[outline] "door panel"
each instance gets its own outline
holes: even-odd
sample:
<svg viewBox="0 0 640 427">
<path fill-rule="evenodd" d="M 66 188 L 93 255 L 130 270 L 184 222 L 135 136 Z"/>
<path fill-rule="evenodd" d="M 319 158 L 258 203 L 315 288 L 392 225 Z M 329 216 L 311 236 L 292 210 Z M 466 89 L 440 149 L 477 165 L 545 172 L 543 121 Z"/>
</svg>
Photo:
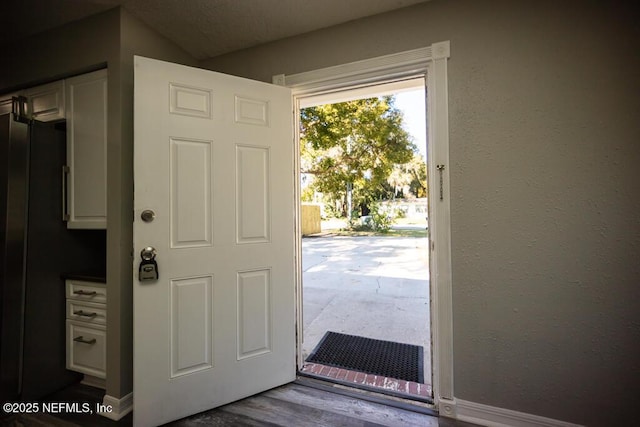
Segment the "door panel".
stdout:
<svg viewBox="0 0 640 427">
<path fill-rule="evenodd" d="M 236 202 L 237 243 L 268 243 L 270 239 L 271 210 L 270 205 L 270 181 L 269 166 L 270 160 L 269 149 L 265 147 L 236 146 Z"/>
<path fill-rule="evenodd" d="M 295 376 L 295 351 L 293 141 L 291 94 L 289 89 L 212 72 L 144 58 L 135 57 L 135 145 L 134 168 L 135 183 L 134 262 L 134 423 L 139 426 L 160 424 L 236 400 L 293 380 Z M 147 245 L 156 248 L 159 280 L 145 283 L 138 280 L 139 253 Z M 142 210 L 154 210 L 155 218 L 148 223 L 141 220 Z"/>
<path fill-rule="evenodd" d="M 271 351 L 271 324 L 270 320 L 272 316 L 269 297 L 271 288 L 270 269 L 238 272 L 237 290 L 238 298 L 238 359 L 244 359 Z"/>
<path fill-rule="evenodd" d="M 211 275 L 205 277 L 171 280 L 170 318 L 171 330 L 171 378 L 173 378 L 211 368 L 213 367 L 212 350 L 212 291 L 213 279 Z"/>
<path fill-rule="evenodd" d="M 171 138 L 170 172 L 171 234 L 171 248 L 212 246 L 211 208 L 212 204 L 212 197 L 210 185 L 212 174 L 211 156 L 213 141 L 203 141 Z"/>
</svg>

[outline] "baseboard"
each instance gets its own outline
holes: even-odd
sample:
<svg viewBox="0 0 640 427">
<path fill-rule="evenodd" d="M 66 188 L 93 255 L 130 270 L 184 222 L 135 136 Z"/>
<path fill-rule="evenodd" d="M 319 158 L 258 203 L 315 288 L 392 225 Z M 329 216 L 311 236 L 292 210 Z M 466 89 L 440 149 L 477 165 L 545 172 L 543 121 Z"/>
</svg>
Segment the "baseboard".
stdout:
<svg viewBox="0 0 640 427">
<path fill-rule="evenodd" d="M 491 406 L 463 400 L 456 399 L 457 419 L 463 421 L 485 426 L 496 427 L 582 427 L 581 425 L 530 414 Z"/>
<path fill-rule="evenodd" d="M 106 389 L 106 383 L 105 379 L 101 378 L 99 378 L 89 375 L 85 374 L 82 380 L 81 379 L 81 384 L 82 384 L 102 389 Z"/>
<path fill-rule="evenodd" d="M 103 416 L 112 420 L 117 421 L 124 417 L 126 415 L 133 410 L 133 393 L 130 393 L 119 399 L 108 395 L 104 395 L 103 404 L 106 410 L 98 413 Z"/>
<path fill-rule="evenodd" d="M 443 417 L 452 418 L 457 419 L 457 401 L 454 399 L 449 399 L 441 397 L 438 402 L 438 407 L 439 415 Z"/>
</svg>

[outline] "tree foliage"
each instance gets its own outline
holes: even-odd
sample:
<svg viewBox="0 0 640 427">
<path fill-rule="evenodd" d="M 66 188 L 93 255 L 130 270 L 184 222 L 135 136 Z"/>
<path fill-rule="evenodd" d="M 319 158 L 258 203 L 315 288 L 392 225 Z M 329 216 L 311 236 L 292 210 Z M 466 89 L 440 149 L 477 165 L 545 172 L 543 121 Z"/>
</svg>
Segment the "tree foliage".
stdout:
<svg viewBox="0 0 640 427">
<path fill-rule="evenodd" d="M 411 196 L 420 198 L 427 197 L 427 175 L 426 162 L 420 155 L 414 154 L 413 158 L 407 164 L 396 164 L 388 178 L 387 182 L 393 191 L 393 198 L 397 197 L 402 198 Z"/>
<path fill-rule="evenodd" d="M 375 98 L 370 98 L 312 107 L 301 110 L 301 173 L 313 176 L 310 186 L 313 190 L 329 196 L 334 201 L 346 202 L 348 186 L 352 188 L 354 207 L 366 208 L 371 201 L 392 197 L 397 194 L 398 186 L 390 178 L 401 165 L 411 164 L 417 150 L 409 135 L 402 127 L 403 113 L 394 106 L 394 98 L 390 96 Z M 402 193 L 411 192 L 411 180 L 408 185 L 402 184 Z M 420 175 L 421 171 L 416 171 L 415 176 Z M 345 203 L 342 203 L 344 215 Z"/>
<path fill-rule="evenodd" d="M 310 187 L 304 190 L 306 199 L 311 196 L 309 189 L 322 193 L 340 206 L 342 215 L 346 214 L 346 201 L 348 188 L 352 188 L 353 206 L 366 211 L 370 201 L 391 198 L 420 190 L 424 185 L 413 182 L 414 178 L 426 182 L 426 169 L 409 134 L 402 127 L 403 113 L 394 106 L 394 96 L 385 96 L 311 107 L 301 110 L 301 171 L 306 178 L 312 175 Z"/>
</svg>

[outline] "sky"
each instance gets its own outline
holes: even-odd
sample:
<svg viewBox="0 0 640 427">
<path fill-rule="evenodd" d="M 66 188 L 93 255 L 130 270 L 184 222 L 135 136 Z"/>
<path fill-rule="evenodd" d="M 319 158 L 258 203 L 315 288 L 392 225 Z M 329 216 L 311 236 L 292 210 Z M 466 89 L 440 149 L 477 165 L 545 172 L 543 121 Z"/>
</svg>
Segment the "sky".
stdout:
<svg viewBox="0 0 640 427">
<path fill-rule="evenodd" d="M 424 87 L 415 90 L 400 92 L 395 95 L 396 99 L 396 107 L 402 111 L 404 116 L 404 128 L 412 137 L 422 156 L 426 158 L 426 113 Z"/>
</svg>

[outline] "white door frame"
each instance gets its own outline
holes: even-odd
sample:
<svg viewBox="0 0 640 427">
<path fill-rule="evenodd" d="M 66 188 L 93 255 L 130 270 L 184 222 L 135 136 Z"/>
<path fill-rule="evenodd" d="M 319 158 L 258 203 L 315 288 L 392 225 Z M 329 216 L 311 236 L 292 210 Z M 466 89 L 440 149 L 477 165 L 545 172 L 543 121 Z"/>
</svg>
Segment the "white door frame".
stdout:
<svg viewBox="0 0 640 427">
<path fill-rule="evenodd" d="M 430 266 L 432 360 L 434 403 L 441 415 L 456 418 L 456 407 L 453 389 L 453 338 L 450 230 L 449 152 L 447 62 L 450 55 L 450 41 L 443 41 L 427 47 L 297 74 L 273 76 L 273 83 L 291 88 L 295 107 L 296 137 L 294 143 L 295 173 L 299 176 L 300 169 L 299 148 L 299 121 L 298 114 L 301 99 L 309 96 L 400 80 L 413 77 L 425 76 L 427 99 L 427 156 L 429 189 L 429 226 L 431 235 Z M 300 210 L 300 181 L 295 179 L 296 233 L 296 295 L 298 308 L 302 307 L 301 249 Z M 298 348 L 301 348 L 303 322 L 301 310 L 297 311 Z M 301 352 L 298 352 L 298 364 L 301 365 Z"/>
</svg>

